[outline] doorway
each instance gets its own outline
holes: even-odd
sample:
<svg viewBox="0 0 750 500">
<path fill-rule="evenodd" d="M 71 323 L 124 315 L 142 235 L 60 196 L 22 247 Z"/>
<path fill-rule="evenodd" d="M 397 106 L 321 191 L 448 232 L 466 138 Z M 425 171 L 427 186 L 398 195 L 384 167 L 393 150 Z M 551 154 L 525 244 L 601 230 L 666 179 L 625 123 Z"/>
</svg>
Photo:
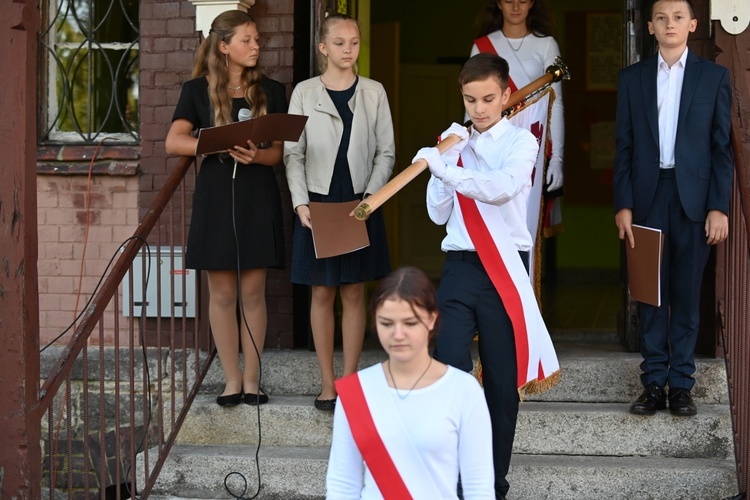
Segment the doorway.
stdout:
<svg viewBox="0 0 750 500">
<path fill-rule="evenodd" d="M 571 80 L 563 83 L 566 132 L 562 211 L 563 233 L 545 240 L 543 247 L 543 315 L 553 335 L 576 335 L 593 340 L 617 338 L 618 316 L 622 300 L 620 280 L 620 246 L 613 218 L 611 181 L 614 152 L 614 124 L 617 73 L 623 64 L 622 37 L 615 34 L 624 25 L 622 0 L 546 0 L 554 15 L 555 34 L 563 59 L 570 69 Z M 459 4 L 445 0 L 380 0 L 370 4 L 372 78 L 390 80 L 398 74 L 396 95 L 389 89 L 397 132 L 397 159 L 394 174 L 407 167 L 418 148 L 435 144 L 436 136 L 453 121 L 463 121 L 463 108 L 456 78 L 478 32 L 480 16 L 487 0 L 466 0 Z M 424 205 L 424 195 L 428 174 L 423 174 L 385 205 L 390 211 L 389 241 L 395 265 L 415 265 L 422 268 L 434 279 L 438 279 L 444 256 L 439 247 L 445 230 L 429 221 Z M 379 51 L 388 45 L 377 36 L 381 33 L 397 33 L 398 47 Z"/>
</svg>

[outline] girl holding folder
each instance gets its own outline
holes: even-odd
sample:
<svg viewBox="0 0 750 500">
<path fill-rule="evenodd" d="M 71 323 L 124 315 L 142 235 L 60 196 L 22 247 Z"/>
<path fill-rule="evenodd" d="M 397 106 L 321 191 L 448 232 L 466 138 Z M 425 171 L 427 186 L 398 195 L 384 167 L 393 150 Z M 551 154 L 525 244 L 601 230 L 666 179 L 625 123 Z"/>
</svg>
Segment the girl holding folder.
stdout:
<svg viewBox="0 0 750 500">
<path fill-rule="evenodd" d="M 282 161 L 283 142 L 275 142 L 266 148 L 259 148 L 249 140 L 245 147 L 238 146 L 228 152 L 206 156 L 201 163 L 194 195 L 186 257 L 186 268 L 207 270 L 209 293 L 209 321 L 225 378 L 225 389 L 217 399 L 219 406 L 233 406 L 243 402 L 251 405 L 267 403 L 269 397 L 259 389 L 260 359 L 266 334 L 267 318 L 265 288 L 267 268 L 283 268 L 285 263 L 283 229 L 280 193 L 273 167 Z M 197 140 L 193 133 L 196 129 L 224 125 L 237 121 L 241 110 L 256 117 L 270 113 L 285 113 L 287 105 L 284 85 L 262 75 L 257 65 L 260 47 L 257 27 L 251 15 L 239 10 L 229 10 L 217 16 L 195 59 L 192 79 L 184 83 L 165 144 L 167 153 L 188 156 L 195 155 Z M 244 370 L 239 367 L 238 335 L 244 356 Z M 243 310 L 241 328 L 237 320 L 238 298 Z"/>
<path fill-rule="evenodd" d="M 316 408 L 325 411 L 334 411 L 336 398 L 333 363 L 335 319 L 333 307 L 338 289 L 343 307 L 342 326 L 344 361 L 343 375 L 356 372 L 362 347 L 366 323 L 364 283 L 383 277 L 390 271 L 390 262 L 382 213 L 377 211 L 366 223 L 371 246 L 339 256 L 317 259 L 311 232 L 312 224 L 308 202 L 343 202 L 359 200 L 379 190 L 389 180 L 395 159 L 393 127 L 386 93 L 381 83 L 356 75 L 356 63 L 360 48 L 360 32 L 355 20 L 343 14 L 332 14 L 325 19 L 320 28 L 319 58 L 322 74 L 297 85 L 291 97 L 289 112 L 309 116 L 300 141 L 285 143 L 284 160 L 294 209 L 296 213 L 292 249 L 292 279 L 293 283 L 311 286 L 310 322 L 321 375 L 321 392 L 313 403 Z"/>
</svg>

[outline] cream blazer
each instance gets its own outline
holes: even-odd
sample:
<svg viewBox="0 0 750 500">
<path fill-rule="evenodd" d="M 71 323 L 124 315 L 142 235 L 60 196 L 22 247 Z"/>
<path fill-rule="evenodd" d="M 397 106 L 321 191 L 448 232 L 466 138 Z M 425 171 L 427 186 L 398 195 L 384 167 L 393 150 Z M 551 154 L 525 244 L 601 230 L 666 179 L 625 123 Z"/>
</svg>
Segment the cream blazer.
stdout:
<svg viewBox="0 0 750 500">
<path fill-rule="evenodd" d="M 328 195 L 336 156 L 343 132 L 343 123 L 319 76 L 298 83 L 292 94 L 288 113 L 307 115 L 308 120 L 299 142 L 286 142 L 284 148 L 284 160 L 288 183 L 294 208 L 309 203 L 308 191 Z M 385 185 L 390 178 L 395 160 L 395 149 L 392 119 L 385 90 L 379 82 L 360 76 L 354 96 L 349 102 L 353 115 L 352 129 L 347 156 L 355 193 L 372 194 Z"/>
</svg>

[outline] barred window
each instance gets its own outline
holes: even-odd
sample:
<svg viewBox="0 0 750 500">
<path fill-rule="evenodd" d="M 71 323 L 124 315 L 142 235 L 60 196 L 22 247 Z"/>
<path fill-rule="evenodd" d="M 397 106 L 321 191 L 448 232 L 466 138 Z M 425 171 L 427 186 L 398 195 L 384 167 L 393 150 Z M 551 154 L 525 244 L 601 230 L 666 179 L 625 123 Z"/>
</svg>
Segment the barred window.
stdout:
<svg viewBox="0 0 750 500">
<path fill-rule="evenodd" d="M 133 144 L 139 140 L 139 0 L 48 0 L 41 2 L 43 25 L 40 43 L 42 67 L 40 73 L 40 139 L 42 143 L 68 143 L 91 144 L 107 138 L 109 143 Z"/>
</svg>

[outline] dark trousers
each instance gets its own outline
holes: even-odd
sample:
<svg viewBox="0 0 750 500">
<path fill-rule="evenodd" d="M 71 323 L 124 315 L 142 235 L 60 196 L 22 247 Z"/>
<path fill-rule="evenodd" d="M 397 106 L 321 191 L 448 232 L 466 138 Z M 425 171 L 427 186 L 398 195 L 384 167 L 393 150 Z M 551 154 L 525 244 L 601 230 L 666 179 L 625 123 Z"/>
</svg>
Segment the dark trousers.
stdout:
<svg viewBox="0 0 750 500">
<path fill-rule="evenodd" d="M 710 250 L 705 233 L 705 221 L 695 222 L 687 217 L 680 201 L 673 169 L 662 171 L 651 208 L 645 220 L 636 223 L 661 229 L 664 234 L 664 241 L 661 278 L 661 306 L 657 307 L 642 303 L 638 304 L 641 337 L 642 371 L 641 380 L 644 386 L 653 384 L 691 390 L 695 382 L 693 375 L 695 371 L 694 352 L 698 336 L 701 281 Z"/>
<path fill-rule="evenodd" d="M 434 356 L 437 360 L 468 372 L 472 370 L 471 346 L 474 336 L 479 333 L 478 347 L 483 371 L 483 384 L 492 424 L 493 456 L 496 494 L 505 495 L 510 488 L 506 478 L 509 469 L 519 404 L 514 336 L 510 319 L 495 288 L 475 252 L 448 252 L 443 269 L 437 294 L 440 314 L 439 327 L 435 340 Z M 520 252 L 525 265 L 528 270 L 528 252 Z"/>
</svg>

